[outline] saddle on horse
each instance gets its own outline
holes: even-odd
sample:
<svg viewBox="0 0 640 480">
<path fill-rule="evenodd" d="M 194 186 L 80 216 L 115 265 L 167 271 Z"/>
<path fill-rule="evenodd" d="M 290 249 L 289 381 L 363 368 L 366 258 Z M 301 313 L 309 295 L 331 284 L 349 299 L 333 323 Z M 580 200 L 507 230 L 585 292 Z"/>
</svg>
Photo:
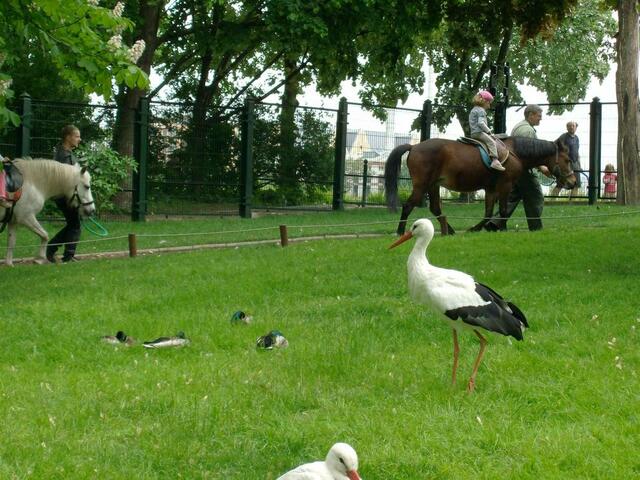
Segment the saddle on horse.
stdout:
<svg viewBox="0 0 640 480">
<path fill-rule="evenodd" d="M 20 198 L 22 191 L 23 178 L 22 174 L 11 161 L 7 162 L 3 161 L 3 167 L 0 171 L 0 206 L 7 208 L 11 208 Z"/>
<path fill-rule="evenodd" d="M 461 137 L 457 139 L 458 142 L 473 145 L 477 147 L 480 151 L 482 160 L 485 166 L 489 169 L 491 168 L 491 159 L 488 152 L 486 145 L 478 140 L 472 138 L 466 137 Z M 498 159 L 500 163 L 504 163 L 508 157 L 510 152 L 508 148 L 502 141 L 499 137 L 494 137 L 494 138 L 498 155 Z"/>
</svg>

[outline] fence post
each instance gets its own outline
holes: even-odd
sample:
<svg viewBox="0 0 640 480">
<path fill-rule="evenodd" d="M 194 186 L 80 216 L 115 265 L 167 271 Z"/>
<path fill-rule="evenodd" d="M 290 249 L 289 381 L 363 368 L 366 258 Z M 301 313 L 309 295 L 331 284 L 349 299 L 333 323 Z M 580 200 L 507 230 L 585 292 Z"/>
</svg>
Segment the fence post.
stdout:
<svg viewBox="0 0 640 480">
<path fill-rule="evenodd" d="M 129 257 L 136 257 L 137 255 L 137 239 L 135 234 L 131 232 L 128 236 L 129 253 Z"/>
<path fill-rule="evenodd" d="M 420 118 L 420 140 L 424 141 L 431 138 L 431 127 L 433 115 L 433 106 L 431 100 L 426 100 L 423 104 L 422 112 Z"/>
<path fill-rule="evenodd" d="M 241 138 L 240 171 L 240 188 L 239 213 L 242 218 L 251 218 L 252 213 L 251 211 L 253 187 L 253 181 L 252 177 L 253 171 L 253 140 L 254 118 L 254 111 L 255 99 L 246 97 L 242 115 Z"/>
<path fill-rule="evenodd" d="M 368 172 L 368 160 L 364 158 L 363 165 L 363 172 L 362 193 L 362 198 L 361 205 L 363 208 L 366 204 L 367 198 L 367 194 Z"/>
<path fill-rule="evenodd" d="M 503 101 L 498 101 L 495 108 L 494 125 L 494 133 L 506 133 L 506 103 Z"/>
<path fill-rule="evenodd" d="M 19 108 L 21 119 L 21 123 L 18 129 L 16 148 L 16 157 L 25 157 L 30 155 L 31 123 L 32 117 L 31 98 L 28 93 L 22 93 L 19 98 L 20 99 Z"/>
<path fill-rule="evenodd" d="M 135 113 L 136 120 L 134 123 L 134 157 L 137 162 L 138 166 L 137 170 L 133 176 L 132 209 L 131 214 L 132 221 L 144 221 L 147 210 L 147 177 L 148 143 L 149 109 L 150 107 L 149 98 L 145 96 L 140 98 L 137 109 Z"/>
<path fill-rule="evenodd" d="M 344 206 L 344 174 L 345 168 L 346 146 L 348 118 L 348 104 L 346 98 L 342 97 L 339 103 L 339 107 L 337 117 L 336 129 L 335 154 L 333 188 L 333 193 L 332 210 L 343 210 Z"/>
<path fill-rule="evenodd" d="M 589 168 L 588 191 L 588 201 L 589 205 L 595 204 L 599 195 L 600 189 L 601 153 L 602 106 L 598 97 L 594 97 L 590 105 L 590 129 L 589 134 L 590 138 L 589 153 Z"/>
<path fill-rule="evenodd" d="M 281 247 L 285 247 L 288 246 L 288 235 L 287 226 L 283 224 L 279 226 L 280 235 Z"/>
</svg>

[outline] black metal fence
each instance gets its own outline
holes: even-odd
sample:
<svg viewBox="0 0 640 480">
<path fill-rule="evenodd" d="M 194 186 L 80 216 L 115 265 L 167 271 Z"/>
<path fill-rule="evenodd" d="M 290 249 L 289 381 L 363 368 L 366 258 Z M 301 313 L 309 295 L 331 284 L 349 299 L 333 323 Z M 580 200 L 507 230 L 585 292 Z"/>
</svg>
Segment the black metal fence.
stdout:
<svg viewBox="0 0 640 480">
<path fill-rule="evenodd" d="M 146 205 L 139 205 L 138 215 L 229 215 L 238 213 L 239 183 L 239 134 L 237 130 L 240 120 L 240 112 L 233 109 L 219 109 L 203 119 L 198 119 L 198 114 L 193 105 L 161 102 L 151 102 L 148 107 L 148 133 L 146 142 L 142 138 L 141 143 L 147 145 L 145 175 L 139 175 L 147 187 L 140 189 L 140 199 L 146 199 Z M 142 158 L 137 158 L 142 167 L 145 163 Z M 142 127 L 145 122 L 138 122 L 136 128 Z"/>
<path fill-rule="evenodd" d="M 435 129 L 434 116 L 463 107 L 425 103 L 422 109 L 376 107 L 377 118 L 361 105 L 341 99 L 338 109 L 299 107 L 287 111 L 280 105 L 247 100 L 242 109 L 212 109 L 202 112 L 193 104 L 154 102 L 142 99 L 136 113 L 133 151 L 140 168 L 122 188 L 125 194 L 119 204 L 123 214 L 140 221 L 149 216 L 202 215 L 232 215 L 251 216 L 253 211 L 291 209 L 320 210 L 341 209 L 347 206 L 384 205 L 383 175 L 386 158 L 395 146 L 439 136 L 454 138 L 464 133 L 455 123 L 443 131 Z M 79 126 L 86 144 L 112 145 L 117 111 L 114 105 L 66 104 L 34 100 L 23 94 L 17 107 L 23 117 L 21 126 L 4 132 L 0 137 L 0 152 L 10 156 L 51 157 L 62 126 L 70 122 Z M 546 197 L 563 197 L 569 194 L 592 203 L 606 197 L 602 183 L 602 163 L 615 163 L 615 144 L 601 140 L 615 138 L 617 123 L 616 103 L 602 103 L 595 99 L 591 102 L 571 105 L 572 111 L 556 116 L 547 114 L 538 128 L 538 137 L 552 140 L 564 132 L 564 123 L 569 120 L 578 122 L 581 142 L 582 185 L 576 192 L 554 191 L 554 184 L 542 178 Z M 500 103 L 493 117 L 496 125 L 511 126 L 523 118 L 520 104 L 506 109 Z M 401 175 L 400 196 L 410 193 L 410 180 L 406 171 Z M 443 199 L 458 199 L 457 194 L 443 190 Z"/>
</svg>

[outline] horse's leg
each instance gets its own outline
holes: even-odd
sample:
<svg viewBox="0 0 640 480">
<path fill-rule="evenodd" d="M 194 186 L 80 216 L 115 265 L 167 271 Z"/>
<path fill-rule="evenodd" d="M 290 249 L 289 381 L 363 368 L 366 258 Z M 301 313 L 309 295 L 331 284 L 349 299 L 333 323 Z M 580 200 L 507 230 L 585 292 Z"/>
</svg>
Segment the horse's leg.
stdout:
<svg viewBox="0 0 640 480">
<path fill-rule="evenodd" d="M 420 188 L 419 188 L 414 185 L 414 187 L 410 196 L 407 201 L 403 205 L 401 217 L 397 230 L 397 234 L 401 235 L 405 233 L 407 220 L 410 214 L 415 207 L 420 205 L 425 192 Z"/>
<path fill-rule="evenodd" d="M 397 230 L 397 234 L 401 235 L 405 233 L 407 220 L 410 214 L 415 207 L 419 206 L 419 202 L 413 202 L 414 195 L 412 191 L 412 194 L 407 201 L 403 205 L 400 221 Z"/>
<path fill-rule="evenodd" d="M 49 238 L 48 233 L 44 229 L 39 223 L 34 215 L 32 215 L 24 221 L 22 223 L 33 232 L 40 237 L 41 241 L 39 252 L 38 256 L 35 258 L 35 262 L 39 264 L 49 263 L 45 255 L 46 248 Z"/>
<path fill-rule="evenodd" d="M 437 218 L 439 222 L 441 227 L 441 231 L 442 235 L 451 235 L 455 234 L 455 231 L 447 221 L 446 216 L 442 216 L 440 189 L 439 185 L 436 184 L 431 187 L 428 192 L 429 198 L 429 208 L 433 215 Z"/>
<path fill-rule="evenodd" d="M 8 266 L 13 266 L 13 251 L 15 246 L 16 240 L 16 231 L 17 225 L 10 222 L 7 226 L 7 250 L 5 260 L 5 264 Z"/>
<path fill-rule="evenodd" d="M 505 219 L 510 215 L 508 211 L 509 201 L 508 203 L 509 196 L 509 192 L 505 192 L 498 195 L 498 209 L 500 217 Z M 499 230 L 503 231 L 507 231 L 507 224 L 506 220 L 502 220 L 499 224 Z"/>
<path fill-rule="evenodd" d="M 469 229 L 470 232 L 474 232 L 481 231 L 487 222 L 491 219 L 493 215 L 494 207 L 497 195 L 495 191 L 491 192 L 485 190 L 485 215 L 483 219 L 477 224 Z"/>
</svg>

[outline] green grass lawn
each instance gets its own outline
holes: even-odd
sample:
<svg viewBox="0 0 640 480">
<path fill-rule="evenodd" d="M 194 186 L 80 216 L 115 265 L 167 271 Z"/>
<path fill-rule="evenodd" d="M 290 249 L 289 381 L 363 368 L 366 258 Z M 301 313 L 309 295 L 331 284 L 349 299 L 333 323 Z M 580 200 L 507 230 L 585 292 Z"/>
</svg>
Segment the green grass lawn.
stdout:
<svg viewBox="0 0 640 480">
<path fill-rule="evenodd" d="M 252 220 L 228 219 L 108 224 L 111 235 L 146 234 L 150 246 L 198 243 L 190 237 L 169 236 L 175 232 L 255 230 L 232 234 L 233 241 L 278 237 L 278 224 L 314 226 L 290 229 L 290 235 L 375 232 L 383 237 L 297 243 L 285 248 L 268 245 L 118 259 L 100 259 L 65 265 L 0 267 L 3 311 L 0 351 L 0 478 L 218 479 L 269 480 L 303 462 L 323 458 L 331 444 L 345 440 L 359 452 L 362 478 L 391 480 L 450 479 L 628 479 L 640 476 L 640 354 L 639 259 L 640 215 L 619 215 L 621 207 L 590 208 L 564 205 L 545 208 L 545 230 L 529 234 L 515 217 L 508 233 L 435 237 L 428 256 L 433 264 L 466 271 L 521 306 L 531 325 L 522 343 L 493 334 L 472 396 L 464 390 L 479 345 L 473 334 L 462 335 L 459 386 L 449 386 L 453 339 L 443 321 L 409 301 L 406 289 L 406 260 L 412 244 L 389 251 L 398 216 L 374 208 L 334 214 L 265 217 Z M 145 351 L 142 347 L 119 348 L 101 343 L 98 337 L 121 330 L 143 341 L 183 330 L 193 343 L 182 350 Z M 277 327 L 290 341 L 289 349 L 257 352 L 255 338 Z M 463 228 L 476 222 L 480 206 L 449 206 L 450 224 Z M 253 314 L 254 322 L 247 326 L 230 325 L 229 318 L 238 308 Z M 80 252 L 126 249 L 125 245 L 82 244 Z M 28 247 L 30 234 L 21 228 L 18 241 Z M 424 208 L 411 217 L 427 216 Z"/>
<path fill-rule="evenodd" d="M 290 239 L 319 235 L 386 234 L 395 232 L 400 216 L 399 212 L 390 212 L 382 208 L 369 207 L 365 208 L 352 208 L 342 212 L 289 213 L 285 214 L 256 212 L 259 218 L 245 219 L 237 217 L 207 217 L 137 222 L 100 220 L 109 233 L 106 237 L 99 237 L 84 229 L 78 254 L 94 254 L 128 250 L 128 234 L 136 234 L 138 250 L 155 249 L 169 247 L 271 240 L 280 241 L 279 224 L 287 225 Z M 608 204 L 591 207 L 584 205 L 569 205 L 565 202 L 557 202 L 546 207 L 544 214 L 545 227 L 564 232 L 581 226 L 604 227 L 611 225 L 637 225 L 640 212 L 632 207 L 624 207 Z M 445 204 L 443 209 L 453 227 L 460 232 L 476 224 L 483 215 L 484 207 L 482 203 L 460 204 L 454 202 Z M 15 258 L 33 258 L 38 250 L 39 238 L 23 227 L 18 227 Z M 527 230 L 523 211 L 521 206 L 509 222 L 509 228 L 516 231 Z M 42 222 L 51 237 L 63 226 L 62 222 Z M 427 216 L 433 218 L 425 207 L 414 210 L 409 220 Z M 4 249 L 6 234 L 0 234 L 0 253 Z"/>
</svg>

